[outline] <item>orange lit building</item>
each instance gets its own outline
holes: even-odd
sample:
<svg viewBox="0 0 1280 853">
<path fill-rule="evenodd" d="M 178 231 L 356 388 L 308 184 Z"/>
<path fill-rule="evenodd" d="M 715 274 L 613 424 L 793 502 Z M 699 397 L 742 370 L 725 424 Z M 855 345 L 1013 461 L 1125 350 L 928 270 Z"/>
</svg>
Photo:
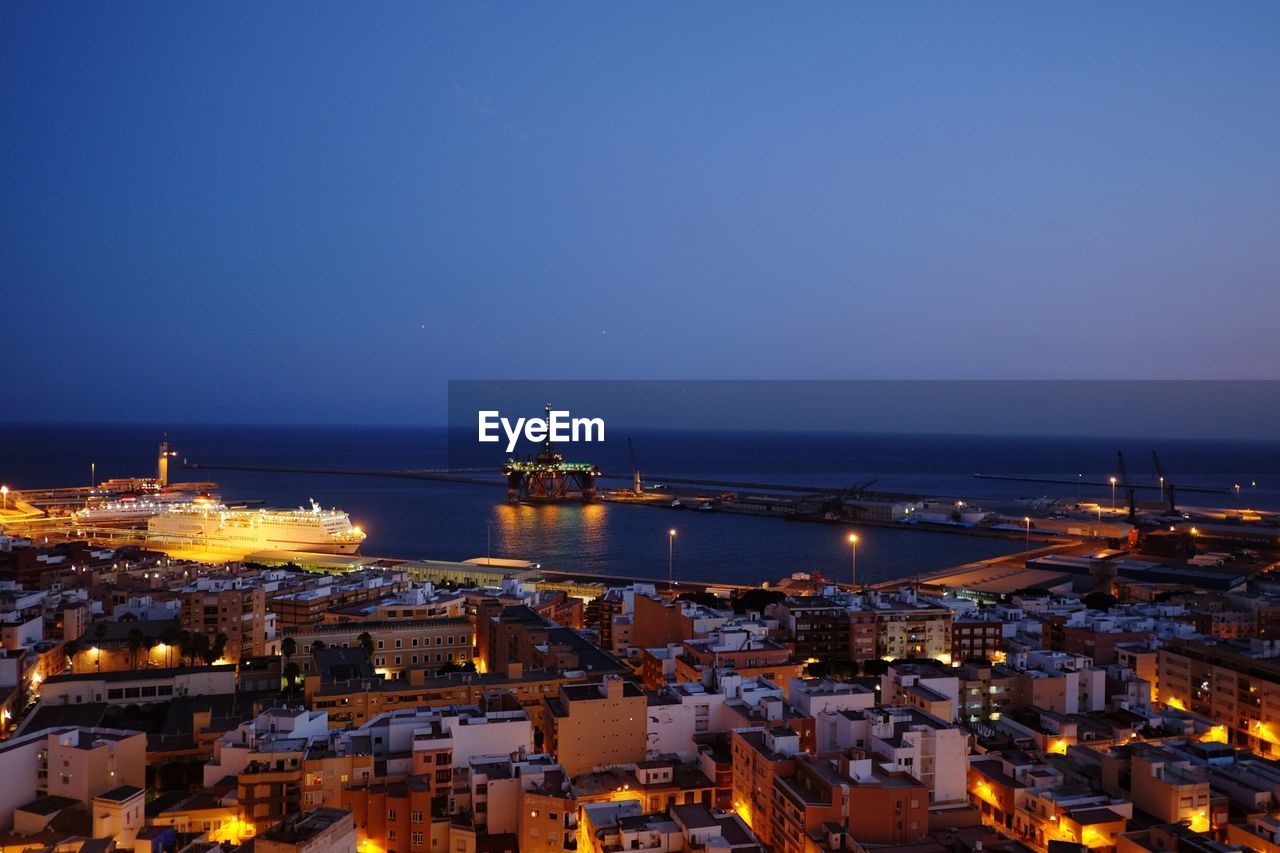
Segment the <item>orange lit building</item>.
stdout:
<svg viewBox="0 0 1280 853">
<path fill-rule="evenodd" d="M 598 683 L 562 684 L 558 696 L 547 699 L 544 717 L 544 748 L 554 755 L 571 778 L 602 767 L 639 763 L 645 759 L 647 744 L 648 698 L 638 685 L 611 674 Z"/>
<path fill-rule="evenodd" d="M 774 805 L 774 784 L 776 779 L 790 777 L 794 772 L 797 754 L 801 753 L 799 735 L 785 728 L 766 729 L 757 727 L 733 730 L 731 737 L 731 751 L 733 767 L 732 801 L 734 810 L 766 846 L 771 843 Z"/>
</svg>

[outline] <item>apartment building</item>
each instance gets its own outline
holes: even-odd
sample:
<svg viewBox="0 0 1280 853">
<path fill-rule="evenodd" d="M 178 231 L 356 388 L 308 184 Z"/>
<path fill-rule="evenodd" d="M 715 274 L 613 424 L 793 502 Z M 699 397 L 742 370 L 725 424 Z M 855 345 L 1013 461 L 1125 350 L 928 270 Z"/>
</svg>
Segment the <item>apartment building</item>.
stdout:
<svg viewBox="0 0 1280 853">
<path fill-rule="evenodd" d="M 770 728 L 758 727 L 733 729 L 731 736 L 731 750 L 733 769 L 732 793 L 733 809 L 747 824 L 766 847 L 773 844 L 775 798 L 774 793 L 775 780 L 789 778 L 794 774 L 798 758 L 802 753 L 799 734 L 789 729 L 779 726 Z"/>
<path fill-rule="evenodd" d="M 88 806 L 97 798 L 127 785 L 141 792 L 146 784 L 146 735 L 141 732 L 106 728 L 58 727 L 22 735 L 0 743 L 0 797 L 0 829 L 14 828 L 15 812 L 39 798 L 58 798 Z"/>
<path fill-rule="evenodd" d="M 473 631 L 471 621 L 465 617 L 452 619 L 400 620 L 332 623 L 285 629 L 284 636 L 293 639 L 304 658 L 301 663 L 305 672 L 315 668 L 306 655 L 318 642 L 323 647 L 359 648 L 361 635 L 368 634 L 373 643 L 372 662 L 378 674 L 390 679 L 406 678 L 410 669 L 419 668 L 434 674 L 447 664 L 461 665 L 473 661 Z"/>
<path fill-rule="evenodd" d="M 180 619 L 182 630 L 207 636 L 211 642 L 219 635 L 227 637 L 223 656 L 228 662 L 235 663 L 244 657 L 268 654 L 268 641 L 274 639 L 274 622 L 269 635 L 268 627 L 266 590 L 261 584 L 242 578 L 205 577 L 179 590 L 181 604 Z"/>
<path fill-rule="evenodd" d="M 1223 725 L 1231 743 L 1264 756 L 1275 755 L 1280 747 L 1280 649 L 1276 641 L 1252 640 L 1248 641 L 1216 640 L 1193 641 L 1174 639 L 1163 644 L 1157 655 L 1158 700 L 1166 705 L 1204 715 Z"/>
<path fill-rule="evenodd" d="M 601 682 L 561 685 L 558 696 L 547 698 L 544 719 L 544 748 L 556 756 L 563 769 L 572 777 L 600 768 L 644 761 L 647 753 L 648 698 L 638 686 L 615 675 L 608 675 Z"/>
</svg>

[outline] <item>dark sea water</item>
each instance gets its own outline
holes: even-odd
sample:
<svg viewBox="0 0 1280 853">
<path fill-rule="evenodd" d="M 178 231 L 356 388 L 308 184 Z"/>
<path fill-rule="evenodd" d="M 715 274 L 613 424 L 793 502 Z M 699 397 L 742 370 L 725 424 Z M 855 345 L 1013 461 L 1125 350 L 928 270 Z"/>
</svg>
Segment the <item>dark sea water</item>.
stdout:
<svg viewBox="0 0 1280 853">
<path fill-rule="evenodd" d="M 845 577 L 850 563 L 844 528 L 753 517 L 608 504 L 540 506 L 509 505 L 499 487 L 366 477 L 176 469 L 172 479 L 217 480 L 225 501 L 260 499 L 272 506 L 299 506 L 311 498 L 346 510 L 370 535 L 361 552 L 379 556 L 454 560 L 485 556 L 490 530 L 493 556 L 535 560 L 547 567 L 590 573 L 666 577 L 668 528 L 676 527 L 676 577 L 749 583 L 775 579 L 796 570 Z M 1240 497 L 1183 495 L 1182 504 L 1280 508 L 1280 443 L 945 436 L 635 432 L 635 449 L 647 482 L 676 476 L 832 486 L 878 481 L 873 488 L 966 499 L 996 508 L 1045 495 L 1110 501 L 1109 490 L 973 479 L 974 472 L 1104 481 L 1116 472 L 1116 450 L 1123 450 L 1132 481 L 1156 483 L 1150 452 L 1155 446 L 1171 483 L 1220 487 L 1242 484 Z M 443 428 L 180 426 L 167 429 L 179 457 L 202 463 L 357 469 L 441 469 L 450 458 Z M 71 426 L 0 425 L 0 481 L 16 488 L 88 484 L 92 462 L 98 478 L 151 475 L 163 427 L 143 425 Z M 1017 542 L 897 529 L 867 528 L 859 532 L 858 577 L 870 581 L 901 577 L 1018 550 Z M 628 474 L 632 467 L 624 439 L 593 449 L 592 460 L 608 473 Z M 468 453 L 476 466 L 497 467 L 504 455 Z"/>
</svg>

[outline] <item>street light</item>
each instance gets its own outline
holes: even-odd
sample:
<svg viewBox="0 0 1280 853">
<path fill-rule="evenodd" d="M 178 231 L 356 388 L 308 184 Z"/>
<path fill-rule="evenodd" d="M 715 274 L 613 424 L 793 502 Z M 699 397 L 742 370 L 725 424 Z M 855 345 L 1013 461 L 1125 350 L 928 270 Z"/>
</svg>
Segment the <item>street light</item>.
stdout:
<svg viewBox="0 0 1280 853">
<path fill-rule="evenodd" d="M 851 585 L 856 587 L 856 547 L 858 540 L 858 536 L 854 533 L 850 533 L 848 537 L 848 542 L 850 543 L 851 565 Z"/>
<path fill-rule="evenodd" d="M 668 531 L 669 555 L 669 589 L 674 588 L 673 575 L 673 552 L 674 540 L 678 531 L 673 528 Z"/>
<path fill-rule="evenodd" d="M 1026 544 L 1028 549 L 1030 549 L 1030 540 L 1031 520 L 1029 516 L 1024 516 L 1024 521 L 1026 532 Z"/>
<path fill-rule="evenodd" d="M 0 485 L 0 495 L 3 499 L 3 509 L 7 511 L 7 496 L 10 491 L 8 485 Z"/>
<path fill-rule="evenodd" d="M 1114 476 L 1110 477 L 1111 493 L 1111 507 L 1113 511 L 1115 507 L 1117 478 Z"/>
</svg>

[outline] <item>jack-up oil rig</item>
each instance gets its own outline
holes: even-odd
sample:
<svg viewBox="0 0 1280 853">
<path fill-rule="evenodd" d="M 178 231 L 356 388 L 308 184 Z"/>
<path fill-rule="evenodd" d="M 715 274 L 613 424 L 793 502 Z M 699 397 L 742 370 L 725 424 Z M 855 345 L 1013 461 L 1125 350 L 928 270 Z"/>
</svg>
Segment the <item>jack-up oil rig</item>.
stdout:
<svg viewBox="0 0 1280 853">
<path fill-rule="evenodd" d="M 513 502 L 526 501 L 549 502 L 576 500 L 587 502 L 595 500 L 595 485 L 600 472 L 595 464 L 587 462 L 569 462 L 558 452 L 548 435 L 536 457 L 521 460 L 511 459 L 502 467 L 508 486 L 508 499 Z M 549 421 L 552 407 L 549 402 L 545 407 Z"/>
</svg>

